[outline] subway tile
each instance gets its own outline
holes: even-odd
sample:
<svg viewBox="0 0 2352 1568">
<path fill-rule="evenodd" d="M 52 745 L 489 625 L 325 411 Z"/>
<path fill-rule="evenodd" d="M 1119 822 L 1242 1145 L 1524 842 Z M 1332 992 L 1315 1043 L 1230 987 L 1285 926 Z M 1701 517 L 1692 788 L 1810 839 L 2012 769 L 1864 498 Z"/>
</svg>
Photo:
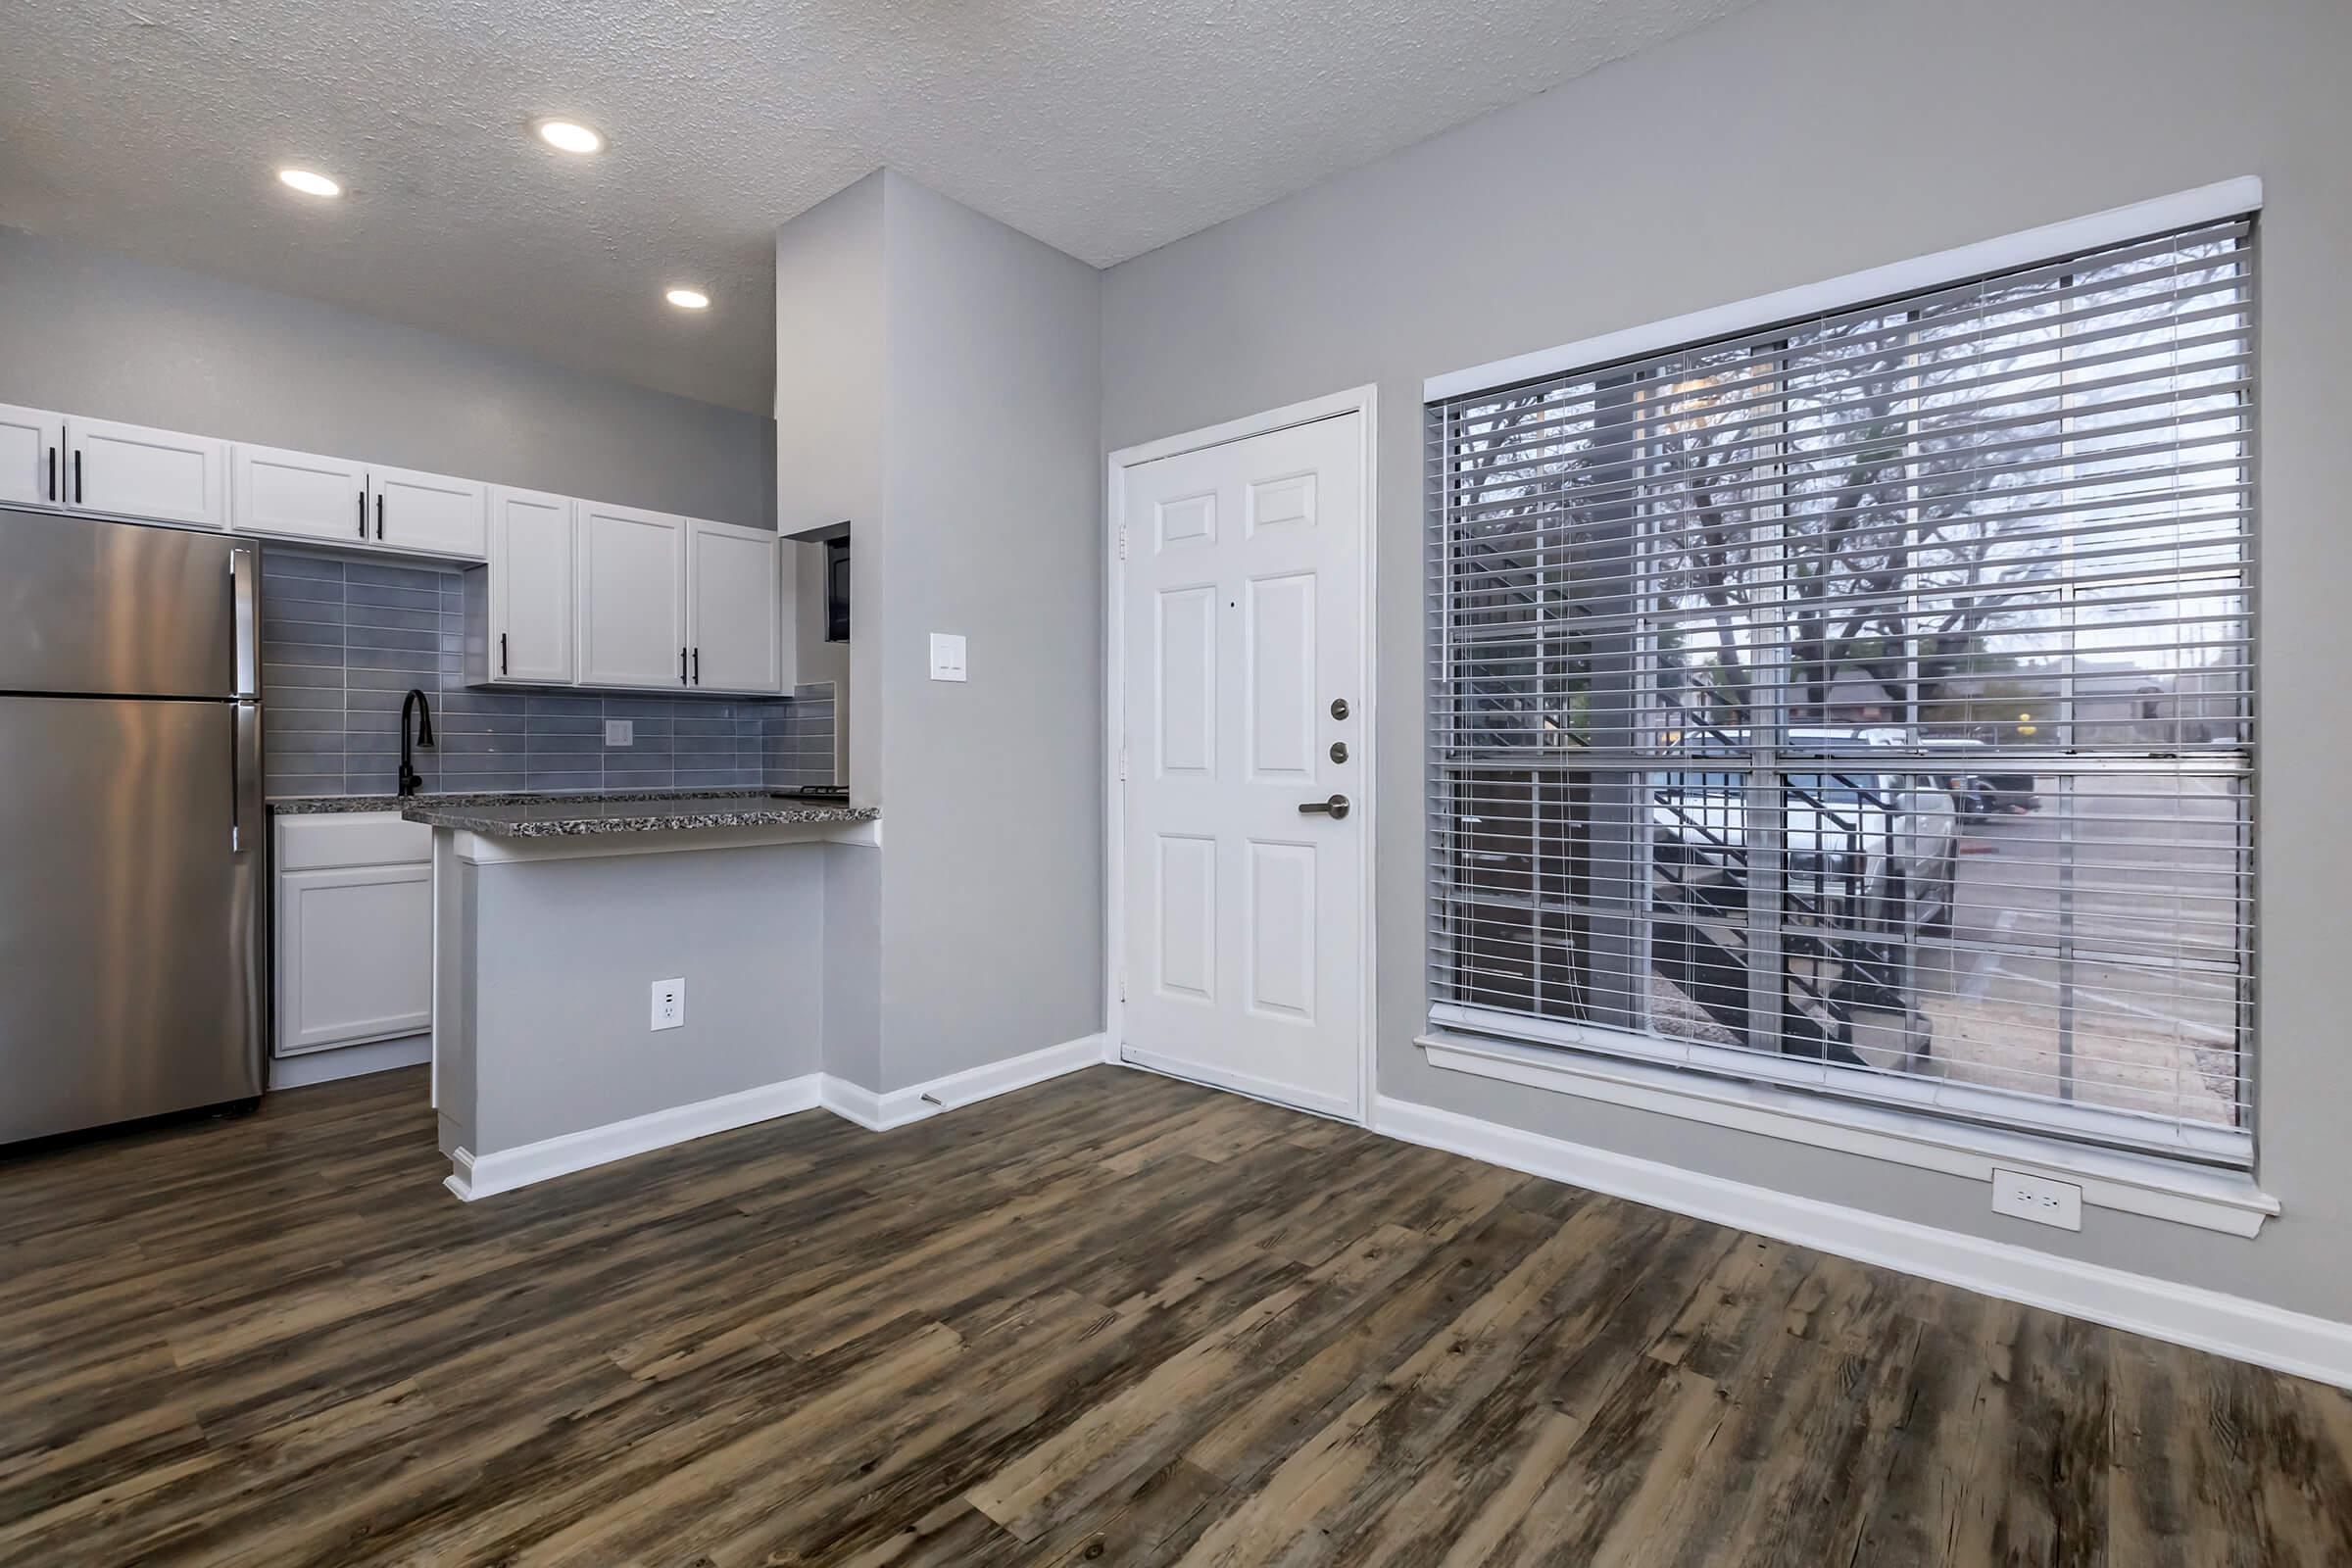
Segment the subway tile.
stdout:
<svg viewBox="0 0 2352 1568">
<path fill-rule="evenodd" d="M 608 789 L 665 789 L 673 787 L 673 771 L 667 767 L 618 767 L 609 764 L 602 773 L 602 787 Z"/>
<path fill-rule="evenodd" d="M 545 715 L 534 711 L 526 718 L 526 731 L 531 735 L 599 737 L 601 745 L 602 719 L 592 715 Z"/>
<path fill-rule="evenodd" d="M 345 564 L 345 582 L 352 586 L 385 586 L 438 592 L 443 573 L 433 568 L 425 567 L 395 566 L 379 563 L 355 561 Z"/>
<path fill-rule="evenodd" d="M 526 699 L 519 693 L 466 689 L 446 692 L 436 707 L 444 707 L 452 713 L 493 714 L 520 718 L 526 713 Z"/>
<path fill-rule="evenodd" d="M 438 637 L 441 633 L 441 618 L 437 612 L 369 605 L 352 605 L 343 612 L 343 622 L 353 628 L 368 628 L 427 633 Z"/>
<path fill-rule="evenodd" d="M 593 697 L 530 694 L 527 700 L 527 711 L 535 719 L 542 717 L 582 717 L 601 718 L 603 708 L 601 699 Z"/>
<path fill-rule="evenodd" d="M 357 582 L 347 586 L 344 591 L 345 602 L 353 607 L 389 608 L 438 614 L 442 608 L 442 594 L 436 589 L 394 586 L 368 582 Z"/>
<path fill-rule="evenodd" d="M 344 563 L 338 560 L 296 554 L 282 547 L 263 547 L 263 568 L 265 583 L 274 578 L 323 580 L 339 583 L 345 581 Z"/>
<path fill-rule="evenodd" d="M 527 755 L 523 738 L 515 734 L 498 734 L 444 731 L 437 736 L 437 749 L 445 755 L 496 755 L 518 759 Z"/>
<path fill-rule="evenodd" d="M 544 733 L 534 729 L 524 738 L 528 752 L 534 759 L 542 755 L 590 756 L 599 755 L 605 750 L 601 736 L 594 733 L 575 734 Z"/>
<path fill-rule="evenodd" d="M 353 624 L 345 628 L 346 648 L 351 649 L 389 649 L 438 653 L 438 638 L 435 632 L 374 627 Z"/>
</svg>

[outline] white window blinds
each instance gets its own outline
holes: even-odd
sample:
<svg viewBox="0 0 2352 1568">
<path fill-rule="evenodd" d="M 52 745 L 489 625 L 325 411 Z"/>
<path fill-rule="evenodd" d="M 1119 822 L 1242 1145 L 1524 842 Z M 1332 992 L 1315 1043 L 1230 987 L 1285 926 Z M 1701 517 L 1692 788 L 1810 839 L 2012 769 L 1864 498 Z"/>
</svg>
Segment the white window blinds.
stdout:
<svg viewBox="0 0 2352 1568">
<path fill-rule="evenodd" d="M 2248 1159 L 2252 980 L 2255 312 L 2252 220 L 2202 225 L 1651 357 L 1429 405 L 1429 768 L 1433 1018 L 1443 1025 L 1650 1059 L 2227 1164 Z"/>
</svg>

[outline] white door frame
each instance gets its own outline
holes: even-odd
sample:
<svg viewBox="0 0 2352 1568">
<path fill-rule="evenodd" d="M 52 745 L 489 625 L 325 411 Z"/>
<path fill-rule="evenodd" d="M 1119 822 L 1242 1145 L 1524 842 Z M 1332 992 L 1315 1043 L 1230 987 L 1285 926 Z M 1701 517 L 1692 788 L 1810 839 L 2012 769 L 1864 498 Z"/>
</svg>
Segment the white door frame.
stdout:
<svg viewBox="0 0 2352 1568">
<path fill-rule="evenodd" d="M 1362 904 L 1359 944 L 1360 1032 L 1356 1059 L 1354 1123 L 1370 1126 L 1377 1030 L 1375 775 L 1378 768 L 1376 689 L 1378 512 L 1376 385 L 1367 384 L 1208 427 L 1115 450 L 1107 458 L 1105 531 L 1104 842 L 1105 865 L 1105 1061 L 1120 1063 L 1125 1022 L 1121 968 L 1125 935 L 1124 795 L 1121 776 L 1121 738 L 1125 733 L 1124 563 L 1120 548 L 1127 469 L 1155 461 L 1356 412 L 1360 414 L 1363 602 L 1359 635 L 1364 686 L 1355 707 L 1360 722 L 1362 772 L 1351 798 L 1362 822 Z"/>
</svg>

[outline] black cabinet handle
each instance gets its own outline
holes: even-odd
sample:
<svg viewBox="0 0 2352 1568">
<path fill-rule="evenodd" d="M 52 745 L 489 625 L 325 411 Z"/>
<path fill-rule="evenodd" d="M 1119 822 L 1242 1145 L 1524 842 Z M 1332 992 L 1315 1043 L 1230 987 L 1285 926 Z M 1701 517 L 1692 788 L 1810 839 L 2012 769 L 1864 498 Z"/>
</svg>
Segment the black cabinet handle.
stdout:
<svg viewBox="0 0 2352 1568">
<path fill-rule="evenodd" d="M 699 645 L 693 649 L 693 684 L 700 685 L 699 653 Z"/>
<path fill-rule="evenodd" d="M 508 639 L 508 634 L 502 630 L 500 636 L 501 665 L 501 674 L 509 673 Z"/>
<path fill-rule="evenodd" d="M 50 446 L 47 455 L 47 499 L 53 503 L 59 499 L 58 490 L 58 449 L 54 446 Z"/>
<path fill-rule="evenodd" d="M 682 687 L 688 683 L 687 667 L 688 656 L 687 649 L 682 646 L 680 652 L 680 680 Z"/>
<path fill-rule="evenodd" d="M 375 511 L 376 514 L 375 529 L 375 537 L 380 542 L 384 536 L 384 495 L 379 491 L 375 497 Z"/>
<path fill-rule="evenodd" d="M 75 504 L 81 504 L 83 497 L 83 465 L 82 452 L 77 448 L 74 454 L 74 483 Z"/>
<path fill-rule="evenodd" d="M 358 523 L 358 536 L 364 540 L 368 537 L 368 497 L 364 489 L 357 498 L 359 514 Z"/>
</svg>

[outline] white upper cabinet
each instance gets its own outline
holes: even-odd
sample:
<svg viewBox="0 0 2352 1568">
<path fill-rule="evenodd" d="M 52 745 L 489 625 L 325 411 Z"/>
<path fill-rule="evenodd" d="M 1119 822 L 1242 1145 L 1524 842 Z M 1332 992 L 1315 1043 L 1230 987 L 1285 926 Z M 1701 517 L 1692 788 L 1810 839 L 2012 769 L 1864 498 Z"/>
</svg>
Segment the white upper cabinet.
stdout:
<svg viewBox="0 0 2352 1568">
<path fill-rule="evenodd" d="M 240 444 L 231 448 L 230 525 L 238 531 L 353 545 L 369 537 L 366 465 L 330 457 Z"/>
<path fill-rule="evenodd" d="M 691 675 L 685 622 L 686 519 L 668 514 L 584 502 L 577 504 L 579 683 L 584 685 L 685 688 Z"/>
<path fill-rule="evenodd" d="M 777 534 L 704 520 L 688 520 L 688 630 L 690 688 L 708 691 L 769 694 L 778 692 L 782 676 Z"/>
<path fill-rule="evenodd" d="M 488 561 L 480 586 L 486 596 L 487 633 L 481 646 L 482 666 L 474 678 L 487 683 L 570 684 L 575 680 L 576 547 L 573 501 L 564 497 L 495 486 L 490 492 Z"/>
<path fill-rule="evenodd" d="M 63 503 L 77 510 L 220 529 L 226 527 L 226 444 L 207 437 L 67 416 L 60 489 Z"/>
<path fill-rule="evenodd" d="M 0 504 L 59 504 L 64 498 L 64 416 L 47 412 L 0 405 Z"/>
<path fill-rule="evenodd" d="M 482 561 L 487 553 L 487 488 L 479 482 L 369 465 L 370 542 L 387 550 Z"/>
</svg>

